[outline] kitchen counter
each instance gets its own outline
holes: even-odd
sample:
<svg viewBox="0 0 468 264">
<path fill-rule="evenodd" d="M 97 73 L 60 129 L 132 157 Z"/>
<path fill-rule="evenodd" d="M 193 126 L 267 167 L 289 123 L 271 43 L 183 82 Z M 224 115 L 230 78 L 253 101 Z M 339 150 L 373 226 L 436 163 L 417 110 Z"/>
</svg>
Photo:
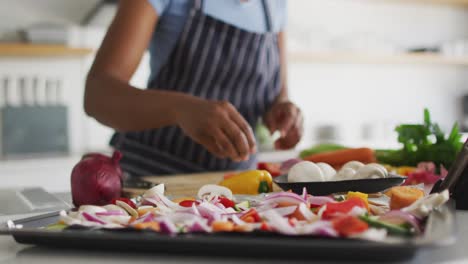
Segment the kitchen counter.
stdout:
<svg viewBox="0 0 468 264">
<path fill-rule="evenodd" d="M 120 252 L 90 251 L 46 248 L 34 246 L 17 244 L 11 236 L 0 236 L 0 264 L 7 263 L 45 263 L 49 264 L 60 263 L 87 263 L 204 263 L 283 263 L 287 261 L 291 263 L 332 263 L 334 262 L 314 261 L 309 259 L 305 260 L 291 261 L 291 259 L 274 259 L 262 258 L 258 259 L 236 258 L 225 258 L 205 256 L 180 256 L 159 254 Z M 456 211 L 457 235 L 457 240 L 455 244 L 438 248 L 428 248 L 420 249 L 416 254 L 413 259 L 402 263 L 468 263 L 468 252 L 466 248 L 468 241 L 468 211 Z M 222 174 L 218 173 L 209 173 L 188 177 L 185 175 L 161 177 L 147 177 L 146 180 L 154 182 L 165 182 L 168 194 L 173 195 L 192 194 L 200 186 L 206 183 L 212 183 L 222 178 Z M 67 201 L 71 199 L 67 192 L 58 196 Z M 138 190 L 129 190 L 128 191 L 134 193 Z"/>
</svg>

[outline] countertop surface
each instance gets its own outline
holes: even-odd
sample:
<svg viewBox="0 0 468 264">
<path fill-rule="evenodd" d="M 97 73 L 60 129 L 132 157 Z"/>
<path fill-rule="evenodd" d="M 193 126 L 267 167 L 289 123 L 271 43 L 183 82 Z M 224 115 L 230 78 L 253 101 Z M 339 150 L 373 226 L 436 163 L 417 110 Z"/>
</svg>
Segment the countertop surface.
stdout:
<svg viewBox="0 0 468 264">
<path fill-rule="evenodd" d="M 16 243 L 12 237 L 4 235 L 0 235 L 0 264 L 7 263 L 45 263 L 49 264 L 58 263 L 65 263 L 69 264 L 86 262 L 87 263 L 222 263 L 282 263 L 286 262 L 293 263 L 335 263 L 309 259 L 302 260 L 280 259 L 270 259 L 266 256 L 255 258 L 227 258 L 204 256 L 194 256 L 170 255 L 159 253 L 150 254 L 146 253 L 91 251 L 47 248 L 29 245 L 24 245 Z M 448 246 L 433 248 L 423 248 L 417 251 L 416 255 L 411 259 L 407 261 L 398 263 L 468 263 L 468 251 L 466 245 L 468 245 L 468 211 L 456 211 L 456 231 L 457 239 L 455 243 Z M 165 182 L 168 194 L 174 195 L 178 195 L 194 189 L 198 186 L 210 181 L 212 183 L 218 179 L 222 178 L 222 174 L 215 174 L 211 173 L 203 175 L 186 177 L 149 177 L 145 179 L 155 182 Z M 62 193 L 57 196 L 68 202 L 71 199 L 69 193 Z M 0 217 L 0 221 L 6 221 L 5 217 Z M 185 179 L 183 183 L 179 181 Z"/>
</svg>

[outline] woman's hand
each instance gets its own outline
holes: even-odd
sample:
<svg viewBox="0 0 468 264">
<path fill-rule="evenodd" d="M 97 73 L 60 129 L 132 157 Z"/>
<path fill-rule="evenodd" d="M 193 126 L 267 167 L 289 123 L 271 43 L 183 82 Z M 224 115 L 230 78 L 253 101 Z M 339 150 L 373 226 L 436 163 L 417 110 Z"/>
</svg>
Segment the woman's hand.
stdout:
<svg viewBox="0 0 468 264">
<path fill-rule="evenodd" d="M 271 133 L 272 133 L 278 130 L 281 134 L 281 136 L 275 143 L 275 148 L 283 150 L 293 148 L 300 140 L 302 136 L 303 130 L 303 118 L 302 114 L 300 110 L 296 105 L 289 101 L 280 101 L 274 103 L 266 114 L 264 118 L 265 125 L 267 126 Z"/>
<path fill-rule="evenodd" d="M 235 161 L 247 160 L 250 154 L 256 152 L 256 145 L 253 132 L 250 126 L 235 108 L 233 105 L 226 101 L 213 101 L 192 97 L 186 103 L 178 105 L 179 109 L 176 115 L 177 124 L 182 128 L 182 130 L 196 142 L 204 146 L 210 152 L 220 158 L 229 158 Z"/>
</svg>

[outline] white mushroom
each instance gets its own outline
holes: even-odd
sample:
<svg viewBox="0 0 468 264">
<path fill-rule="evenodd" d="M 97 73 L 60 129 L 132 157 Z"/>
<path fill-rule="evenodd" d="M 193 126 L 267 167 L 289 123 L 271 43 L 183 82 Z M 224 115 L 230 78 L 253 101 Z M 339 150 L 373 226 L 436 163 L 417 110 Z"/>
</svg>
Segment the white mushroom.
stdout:
<svg viewBox="0 0 468 264">
<path fill-rule="evenodd" d="M 371 164 L 365 165 L 365 166 L 359 169 L 356 173 L 355 178 L 361 179 L 365 179 L 372 178 L 370 179 L 381 178 L 385 178 L 389 175 L 388 174 L 387 170 L 382 166 L 378 164 L 373 163 Z"/>
<path fill-rule="evenodd" d="M 318 167 L 315 163 L 308 161 L 303 161 L 294 165 L 290 170 L 288 174 L 288 182 L 320 182 L 325 181 L 325 178 L 323 173 L 319 166 Z"/>
<path fill-rule="evenodd" d="M 315 164 L 321 169 L 321 170 L 324 177 L 325 181 L 330 181 L 335 176 L 337 172 L 336 171 L 333 167 L 326 163 L 320 162 Z"/>
<path fill-rule="evenodd" d="M 231 190 L 223 186 L 211 184 L 208 184 L 201 187 L 198 192 L 198 196 L 201 200 L 202 199 L 206 196 L 211 197 L 219 196 L 223 196 L 227 198 L 232 200 L 233 199 L 233 195 Z"/>
<path fill-rule="evenodd" d="M 354 169 L 350 168 L 343 168 L 335 175 L 334 179 L 338 181 L 341 180 L 352 180 L 355 178 L 356 172 Z"/>
<path fill-rule="evenodd" d="M 354 170 L 354 171 L 358 171 L 361 168 L 365 166 L 364 164 L 358 161 L 350 161 L 343 165 L 342 170 L 348 168 L 350 168 Z"/>
</svg>

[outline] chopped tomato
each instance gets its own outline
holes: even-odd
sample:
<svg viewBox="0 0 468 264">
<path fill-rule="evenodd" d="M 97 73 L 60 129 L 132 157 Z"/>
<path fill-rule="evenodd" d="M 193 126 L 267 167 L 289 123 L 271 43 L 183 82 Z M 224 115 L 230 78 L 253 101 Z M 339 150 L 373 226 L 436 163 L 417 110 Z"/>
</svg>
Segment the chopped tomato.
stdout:
<svg viewBox="0 0 468 264">
<path fill-rule="evenodd" d="M 116 201 L 120 201 L 125 203 L 129 205 L 131 207 L 135 209 L 137 209 L 137 208 L 134 202 L 129 199 L 124 197 L 119 197 L 121 198 L 116 198 L 111 201 L 112 204 L 116 204 Z"/>
<path fill-rule="evenodd" d="M 255 209 L 251 209 L 248 211 L 240 217 L 240 219 L 246 222 L 250 222 L 251 223 L 256 222 L 261 222 L 262 219 L 261 218 L 257 211 Z"/>
<path fill-rule="evenodd" d="M 235 206 L 235 202 L 225 197 L 219 197 L 219 202 L 226 208 L 230 208 Z"/>
<path fill-rule="evenodd" d="M 194 205 L 192 204 L 198 205 L 199 203 L 198 201 L 192 200 L 185 200 L 180 202 L 179 201 L 179 205 L 183 207 L 191 207 Z"/>
<path fill-rule="evenodd" d="M 264 221 L 263 221 L 260 227 L 260 230 L 265 231 L 269 231 L 271 230 L 268 224 Z"/>
<path fill-rule="evenodd" d="M 367 223 L 354 216 L 346 215 L 348 216 L 341 216 L 336 218 L 332 220 L 332 225 L 335 230 L 342 236 L 348 236 L 361 233 L 367 230 L 369 227 Z"/>
<path fill-rule="evenodd" d="M 274 163 L 263 162 L 259 162 L 257 165 L 257 169 L 260 170 L 264 170 L 268 171 L 271 175 L 273 177 L 275 177 L 281 175 L 280 164 Z"/>
<path fill-rule="evenodd" d="M 324 206 L 326 206 L 326 210 L 322 213 L 322 218 L 326 219 L 330 219 L 338 215 L 342 214 L 346 214 L 350 212 L 354 207 L 360 207 L 366 209 L 366 205 L 365 201 L 360 198 L 356 197 L 352 197 L 344 201 L 335 203 L 328 203 Z"/>
</svg>

